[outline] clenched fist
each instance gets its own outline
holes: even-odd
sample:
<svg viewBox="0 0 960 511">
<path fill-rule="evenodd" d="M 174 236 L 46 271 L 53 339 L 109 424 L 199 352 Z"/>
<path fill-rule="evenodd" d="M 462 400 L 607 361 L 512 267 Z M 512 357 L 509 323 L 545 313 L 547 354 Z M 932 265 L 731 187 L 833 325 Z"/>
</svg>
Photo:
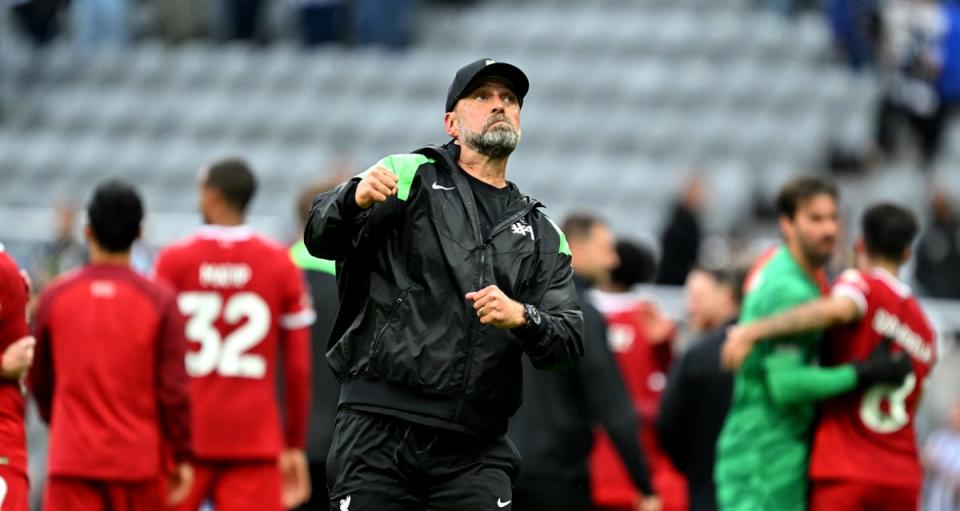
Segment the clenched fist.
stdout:
<svg viewBox="0 0 960 511">
<path fill-rule="evenodd" d="M 370 207 L 375 203 L 385 202 L 387 198 L 397 193 L 397 176 L 392 172 L 380 165 L 376 165 L 369 170 L 367 174 L 359 183 L 356 189 L 355 198 L 357 205 L 361 208 L 366 209 Z"/>
<path fill-rule="evenodd" d="M 494 284 L 478 291 L 467 293 L 466 298 L 474 302 L 474 308 L 482 324 L 490 324 L 498 328 L 509 329 L 519 327 L 526 323 L 523 305 L 509 298 Z"/>
</svg>

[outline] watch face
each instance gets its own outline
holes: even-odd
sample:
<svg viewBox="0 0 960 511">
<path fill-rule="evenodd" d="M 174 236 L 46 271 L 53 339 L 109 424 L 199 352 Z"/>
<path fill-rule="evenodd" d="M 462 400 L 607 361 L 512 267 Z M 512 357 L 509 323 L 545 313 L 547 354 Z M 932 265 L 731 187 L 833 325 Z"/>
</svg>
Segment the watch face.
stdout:
<svg viewBox="0 0 960 511">
<path fill-rule="evenodd" d="M 525 312 L 528 320 L 534 324 L 539 325 L 541 321 L 540 315 L 538 310 L 534 307 L 528 304 L 525 308 Z"/>
</svg>

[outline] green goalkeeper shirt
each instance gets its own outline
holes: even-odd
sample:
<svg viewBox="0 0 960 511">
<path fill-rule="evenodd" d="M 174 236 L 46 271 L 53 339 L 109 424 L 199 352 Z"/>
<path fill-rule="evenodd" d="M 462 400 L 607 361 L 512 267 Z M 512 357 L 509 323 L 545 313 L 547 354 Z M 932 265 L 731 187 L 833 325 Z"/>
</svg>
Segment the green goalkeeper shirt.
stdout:
<svg viewBox="0 0 960 511">
<path fill-rule="evenodd" d="M 848 365 L 831 368 L 817 368 L 820 331 L 767 340 L 757 344 L 736 375 L 732 403 L 717 445 L 715 476 L 718 502 L 721 510 L 778 511 L 804 510 L 806 506 L 806 475 L 811 427 L 814 419 L 816 401 L 851 390 L 856 386 L 856 371 Z M 820 287 L 796 261 L 785 247 L 781 247 L 751 276 L 740 319 L 743 325 L 821 297 Z"/>
</svg>

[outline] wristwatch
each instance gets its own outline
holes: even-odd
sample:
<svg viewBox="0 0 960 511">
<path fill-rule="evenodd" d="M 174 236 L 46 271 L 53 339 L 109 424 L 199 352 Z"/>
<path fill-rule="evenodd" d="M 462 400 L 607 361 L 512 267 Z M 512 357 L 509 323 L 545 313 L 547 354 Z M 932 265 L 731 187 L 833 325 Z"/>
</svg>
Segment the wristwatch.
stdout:
<svg viewBox="0 0 960 511">
<path fill-rule="evenodd" d="M 524 316 L 526 321 L 528 325 L 533 326 L 539 326 L 541 323 L 541 316 L 539 310 L 535 306 L 528 304 L 524 304 Z"/>
</svg>

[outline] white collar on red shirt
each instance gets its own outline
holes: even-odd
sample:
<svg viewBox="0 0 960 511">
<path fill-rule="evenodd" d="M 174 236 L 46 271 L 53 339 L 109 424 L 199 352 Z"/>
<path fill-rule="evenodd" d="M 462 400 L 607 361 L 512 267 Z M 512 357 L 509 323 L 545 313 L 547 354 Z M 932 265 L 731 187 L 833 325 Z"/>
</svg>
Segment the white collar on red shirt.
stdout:
<svg viewBox="0 0 960 511">
<path fill-rule="evenodd" d="M 903 299 L 909 298 L 912 294 L 912 290 L 896 276 L 885 269 L 880 267 L 874 267 L 870 270 L 872 275 L 882 280 Z"/>
<path fill-rule="evenodd" d="M 201 238 L 225 241 L 240 241 L 248 239 L 254 235 L 254 230 L 248 225 L 245 224 L 236 226 L 206 225 L 202 226 L 197 232 L 197 236 Z"/>
</svg>

